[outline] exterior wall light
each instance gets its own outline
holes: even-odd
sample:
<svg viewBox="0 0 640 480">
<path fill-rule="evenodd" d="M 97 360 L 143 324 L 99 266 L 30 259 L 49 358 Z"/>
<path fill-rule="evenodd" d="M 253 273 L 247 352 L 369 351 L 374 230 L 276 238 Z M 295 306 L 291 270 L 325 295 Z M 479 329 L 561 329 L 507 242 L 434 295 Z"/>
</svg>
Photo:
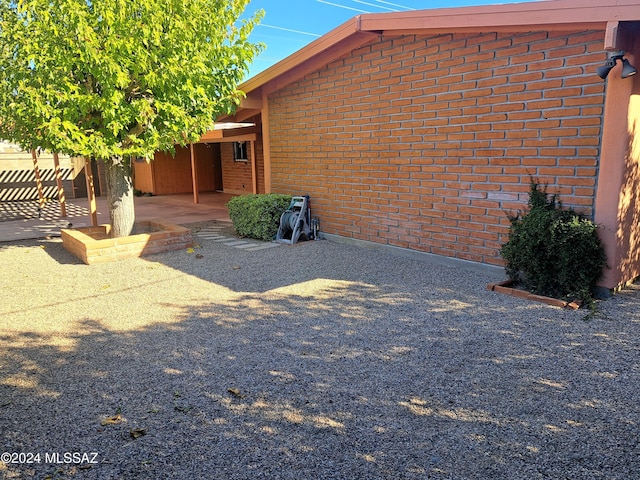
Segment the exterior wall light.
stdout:
<svg viewBox="0 0 640 480">
<path fill-rule="evenodd" d="M 616 65 L 617 60 L 621 60 L 623 66 L 621 74 L 621 78 L 627 78 L 632 76 L 637 73 L 637 69 L 631 65 L 627 59 L 623 58 L 625 51 L 618 51 L 610 54 L 605 64 L 597 69 L 597 73 L 602 79 L 606 79 L 609 73 Z"/>
</svg>

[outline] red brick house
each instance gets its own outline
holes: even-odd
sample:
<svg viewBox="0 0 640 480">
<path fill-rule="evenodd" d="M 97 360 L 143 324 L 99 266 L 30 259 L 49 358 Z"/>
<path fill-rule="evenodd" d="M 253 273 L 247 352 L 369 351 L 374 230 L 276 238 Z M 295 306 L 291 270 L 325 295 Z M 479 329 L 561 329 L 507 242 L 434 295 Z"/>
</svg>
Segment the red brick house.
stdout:
<svg viewBox="0 0 640 480">
<path fill-rule="evenodd" d="M 640 75 L 621 78 L 621 57 L 604 81 L 596 72 L 611 55 L 623 55 L 630 64 L 640 68 L 640 4 L 635 0 L 556 0 L 530 3 L 359 15 L 241 85 L 248 97 L 231 120 L 255 123 L 247 132 L 227 130 L 214 139 L 229 156 L 233 146 L 224 140 L 251 134 L 251 158 L 241 166 L 245 191 L 309 194 L 323 233 L 500 266 L 500 245 L 505 242 L 509 223 L 505 212 L 521 209 L 526 205 L 530 175 L 549 185 L 550 191 L 560 193 L 562 202 L 591 216 L 600 225 L 610 267 L 600 285 L 612 289 L 640 276 Z"/>
</svg>

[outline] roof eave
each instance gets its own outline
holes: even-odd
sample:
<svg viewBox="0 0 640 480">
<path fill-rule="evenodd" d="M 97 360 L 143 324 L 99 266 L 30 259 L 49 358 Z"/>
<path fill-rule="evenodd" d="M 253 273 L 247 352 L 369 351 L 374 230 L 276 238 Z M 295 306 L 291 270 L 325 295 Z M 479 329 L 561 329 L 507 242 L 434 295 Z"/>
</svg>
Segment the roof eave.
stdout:
<svg viewBox="0 0 640 480">
<path fill-rule="evenodd" d="M 297 67 L 306 61 L 330 50 L 336 45 L 360 32 L 360 17 L 356 16 L 319 38 L 275 64 L 271 67 L 242 83 L 239 88 L 246 93 L 250 92 L 263 85 L 274 78 Z"/>
<path fill-rule="evenodd" d="M 640 20 L 640 3 L 636 0 L 544 0 L 535 2 L 448 8 L 414 11 L 358 15 L 264 71 L 242 83 L 239 87 L 242 91 L 260 95 L 271 92 L 330 62 L 338 56 L 367 43 L 378 35 L 430 34 L 499 31 L 517 32 L 541 30 L 592 29 L 604 29 L 612 22 L 619 22 Z"/>
<path fill-rule="evenodd" d="M 425 10 L 362 15 L 360 20 L 362 31 L 373 29 L 389 34 L 410 31 L 424 31 L 444 30 L 457 32 L 462 30 L 487 31 L 488 28 L 515 31 L 549 28 L 556 30 L 567 27 L 575 28 L 578 23 L 584 26 L 601 26 L 610 21 L 625 21 L 640 20 L 640 4 L 635 0 L 546 0 L 534 2 Z"/>
</svg>

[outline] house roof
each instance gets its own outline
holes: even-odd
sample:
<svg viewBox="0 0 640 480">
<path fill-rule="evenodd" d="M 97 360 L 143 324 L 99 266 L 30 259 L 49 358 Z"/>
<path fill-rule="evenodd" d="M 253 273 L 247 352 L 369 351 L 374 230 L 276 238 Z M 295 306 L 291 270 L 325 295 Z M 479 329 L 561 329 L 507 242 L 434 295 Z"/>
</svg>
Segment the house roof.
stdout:
<svg viewBox="0 0 640 480">
<path fill-rule="evenodd" d="M 235 118 L 241 120 L 255 114 L 263 95 L 277 90 L 351 51 L 383 35 L 429 34 L 499 31 L 517 32 L 574 29 L 606 29 L 604 50 L 624 50 L 624 36 L 620 34 L 618 27 L 623 22 L 640 21 L 640 3 L 636 0 L 547 0 L 523 3 L 435 9 L 414 11 L 358 15 L 262 72 L 242 83 L 239 88 L 247 94 L 246 102 L 241 104 Z"/>
</svg>

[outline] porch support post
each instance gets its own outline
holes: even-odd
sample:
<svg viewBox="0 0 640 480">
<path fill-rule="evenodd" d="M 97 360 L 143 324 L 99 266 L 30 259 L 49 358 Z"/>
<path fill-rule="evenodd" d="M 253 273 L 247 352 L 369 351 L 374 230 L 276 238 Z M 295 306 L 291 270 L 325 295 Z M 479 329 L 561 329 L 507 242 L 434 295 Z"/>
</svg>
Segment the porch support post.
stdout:
<svg viewBox="0 0 640 480">
<path fill-rule="evenodd" d="M 263 92 L 262 99 L 261 121 L 262 125 L 262 141 L 264 176 L 264 183 L 265 193 L 271 193 L 271 182 L 272 184 L 271 169 L 270 142 L 269 108 L 268 103 L 268 96 L 266 92 Z"/>
<path fill-rule="evenodd" d="M 193 200 L 195 204 L 199 203 L 198 177 L 196 165 L 196 161 L 194 147 L 193 142 L 190 145 L 190 155 L 192 175 L 193 195 Z"/>
<path fill-rule="evenodd" d="M 66 201 L 64 191 L 62 180 L 59 158 L 57 152 L 53 152 L 53 156 L 55 171 L 55 176 L 57 187 L 57 192 L 60 205 L 61 217 L 67 217 L 66 205 Z"/>
<path fill-rule="evenodd" d="M 85 157 L 85 174 L 87 186 L 87 192 L 89 204 L 89 209 L 91 217 L 92 226 L 98 226 L 97 211 L 97 206 L 95 194 L 94 182 L 91 165 L 91 161 L 89 157 Z"/>
<path fill-rule="evenodd" d="M 33 161 L 35 178 L 36 182 L 37 189 L 39 202 L 39 218 L 44 207 L 44 194 L 42 182 L 38 165 L 38 157 L 37 153 L 34 148 L 31 152 Z"/>
<path fill-rule="evenodd" d="M 252 186 L 252 193 L 257 195 L 257 172 L 255 152 L 255 141 L 251 139 L 250 144 L 250 152 L 251 164 Z"/>
</svg>

